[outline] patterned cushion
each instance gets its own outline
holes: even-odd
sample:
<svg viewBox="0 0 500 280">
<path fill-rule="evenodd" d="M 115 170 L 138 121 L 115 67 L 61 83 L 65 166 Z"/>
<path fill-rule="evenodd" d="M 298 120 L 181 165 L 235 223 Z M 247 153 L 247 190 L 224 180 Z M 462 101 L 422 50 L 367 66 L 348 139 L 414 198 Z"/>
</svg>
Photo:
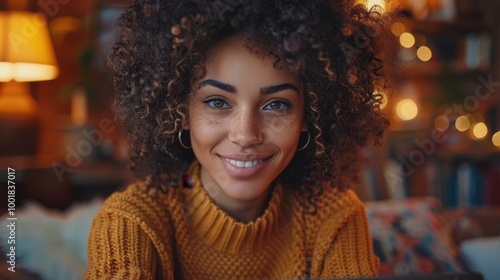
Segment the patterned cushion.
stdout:
<svg viewBox="0 0 500 280">
<path fill-rule="evenodd" d="M 366 202 L 366 208 L 370 226 L 375 254 L 380 258 L 381 262 L 379 271 L 380 275 L 400 275 L 454 272 L 463 271 L 463 267 L 457 259 L 458 251 L 451 241 L 438 212 L 440 204 L 436 198 L 410 198 L 404 200 L 396 201 Z"/>
</svg>

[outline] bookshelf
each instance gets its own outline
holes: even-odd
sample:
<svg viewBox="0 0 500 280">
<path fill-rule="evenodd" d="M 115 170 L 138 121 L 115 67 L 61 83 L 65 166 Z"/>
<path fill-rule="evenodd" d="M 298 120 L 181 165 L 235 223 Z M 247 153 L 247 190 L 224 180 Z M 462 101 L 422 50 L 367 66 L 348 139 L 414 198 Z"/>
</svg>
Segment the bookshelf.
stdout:
<svg viewBox="0 0 500 280">
<path fill-rule="evenodd" d="M 373 193 L 383 193 L 379 188 L 385 188 L 386 198 L 394 198 L 436 196 L 446 208 L 465 208 L 483 206 L 500 207 L 500 148 L 491 143 L 494 132 L 500 131 L 500 98 L 496 86 L 500 80 L 500 66 L 497 49 L 499 39 L 500 21 L 494 15 L 499 13 L 499 5 L 487 0 L 478 0 L 472 9 L 457 6 L 457 15 L 451 20 L 414 19 L 409 11 L 403 11 L 407 16 L 402 22 L 406 31 L 414 36 L 415 44 L 409 48 L 402 48 L 401 56 L 405 74 L 400 86 L 400 91 L 392 102 L 396 103 L 403 98 L 413 99 L 418 106 L 418 115 L 414 119 L 403 121 L 395 113 L 385 147 L 387 155 L 383 170 L 387 185 L 373 184 Z M 415 51 L 421 46 L 427 46 L 432 52 L 432 56 L 427 62 L 407 54 Z M 482 136 L 475 127 L 480 122 L 489 130 Z M 465 118 L 469 123 L 467 128 L 459 127 L 460 122 Z M 445 119 L 444 123 L 438 124 L 438 119 Z M 406 90 L 410 84 L 413 90 Z"/>
</svg>

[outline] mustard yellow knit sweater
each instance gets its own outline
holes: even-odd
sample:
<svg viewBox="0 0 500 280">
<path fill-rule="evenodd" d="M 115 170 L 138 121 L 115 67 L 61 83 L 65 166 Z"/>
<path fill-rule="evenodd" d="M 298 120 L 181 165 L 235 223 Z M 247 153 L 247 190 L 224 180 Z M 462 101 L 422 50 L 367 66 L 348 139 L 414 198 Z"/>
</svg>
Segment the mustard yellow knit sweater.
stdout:
<svg viewBox="0 0 500 280">
<path fill-rule="evenodd" d="M 341 192 L 327 187 L 319 200 L 317 215 L 303 214 L 303 208 L 291 192 L 278 185 L 274 189 L 265 213 L 255 221 L 245 224 L 234 220 L 214 204 L 199 181 L 199 169 L 196 165 L 190 172 L 194 185 L 191 189 L 171 189 L 168 194 L 158 194 L 157 198 L 152 198 L 142 191 L 142 183 L 137 183 L 128 187 L 125 191 L 113 194 L 106 202 L 94 219 L 88 245 L 89 266 L 84 279 L 288 279 L 315 277 L 333 277 L 372 276 L 376 275 L 379 262 L 373 251 L 363 204 L 352 191 Z"/>
</svg>

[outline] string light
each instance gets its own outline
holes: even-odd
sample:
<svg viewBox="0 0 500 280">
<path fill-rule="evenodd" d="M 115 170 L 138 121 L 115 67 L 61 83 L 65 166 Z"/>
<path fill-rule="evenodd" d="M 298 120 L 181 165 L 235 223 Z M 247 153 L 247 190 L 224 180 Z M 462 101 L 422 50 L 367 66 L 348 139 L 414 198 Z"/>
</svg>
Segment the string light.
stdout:
<svg viewBox="0 0 500 280">
<path fill-rule="evenodd" d="M 500 131 L 496 132 L 492 137 L 492 142 L 495 146 L 500 148 Z"/>
<path fill-rule="evenodd" d="M 413 119 L 417 116 L 418 112 L 418 107 L 416 103 L 411 99 L 404 99 L 400 101 L 399 101 L 396 107 L 396 112 L 399 118 L 406 121 L 409 120 Z"/>
<path fill-rule="evenodd" d="M 399 39 L 401 45 L 406 48 L 411 48 L 415 44 L 415 40 L 414 36 L 410 33 L 409 32 L 405 32 L 403 33 L 402 33 Z"/>
<path fill-rule="evenodd" d="M 432 51 L 426 46 L 422 46 L 418 48 L 417 52 L 417 56 L 420 60 L 425 62 L 430 60 L 432 56 Z"/>
<path fill-rule="evenodd" d="M 459 116 L 455 121 L 455 126 L 458 131 L 464 132 L 468 130 L 470 128 L 471 124 L 470 119 L 465 116 Z"/>
<path fill-rule="evenodd" d="M 396 36 L 400 36 L 406 31 L 406 27 L 400 22 L 395 22 L 391 27 L 391 32 Z"/>
<path fill-rule="evenodd" d="M 480 139 L 484 138 L 487 134 L 488 133 L 488 129 L 485 123 L 481 122 L 478 122 L 473 128 L 473 133 L 476 138 Z"/>
</svg>

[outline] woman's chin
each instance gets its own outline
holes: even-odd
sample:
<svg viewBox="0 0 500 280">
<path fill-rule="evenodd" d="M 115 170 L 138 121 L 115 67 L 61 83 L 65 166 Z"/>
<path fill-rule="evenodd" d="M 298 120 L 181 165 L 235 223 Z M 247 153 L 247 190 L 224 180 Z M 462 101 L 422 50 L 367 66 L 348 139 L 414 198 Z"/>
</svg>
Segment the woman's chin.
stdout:
<svg viewBox="0 0 500 280">
<path fill-rule="evenodd" d="M 269 186 L 264 186 L 253 183 L 236 183 L 236 182 L 228 186 L 221 186 L 221 190 L 230 198 L 237 201 L 251 201 L 256 200 L 262 197 L 266 192 Z"/>
</svg>

